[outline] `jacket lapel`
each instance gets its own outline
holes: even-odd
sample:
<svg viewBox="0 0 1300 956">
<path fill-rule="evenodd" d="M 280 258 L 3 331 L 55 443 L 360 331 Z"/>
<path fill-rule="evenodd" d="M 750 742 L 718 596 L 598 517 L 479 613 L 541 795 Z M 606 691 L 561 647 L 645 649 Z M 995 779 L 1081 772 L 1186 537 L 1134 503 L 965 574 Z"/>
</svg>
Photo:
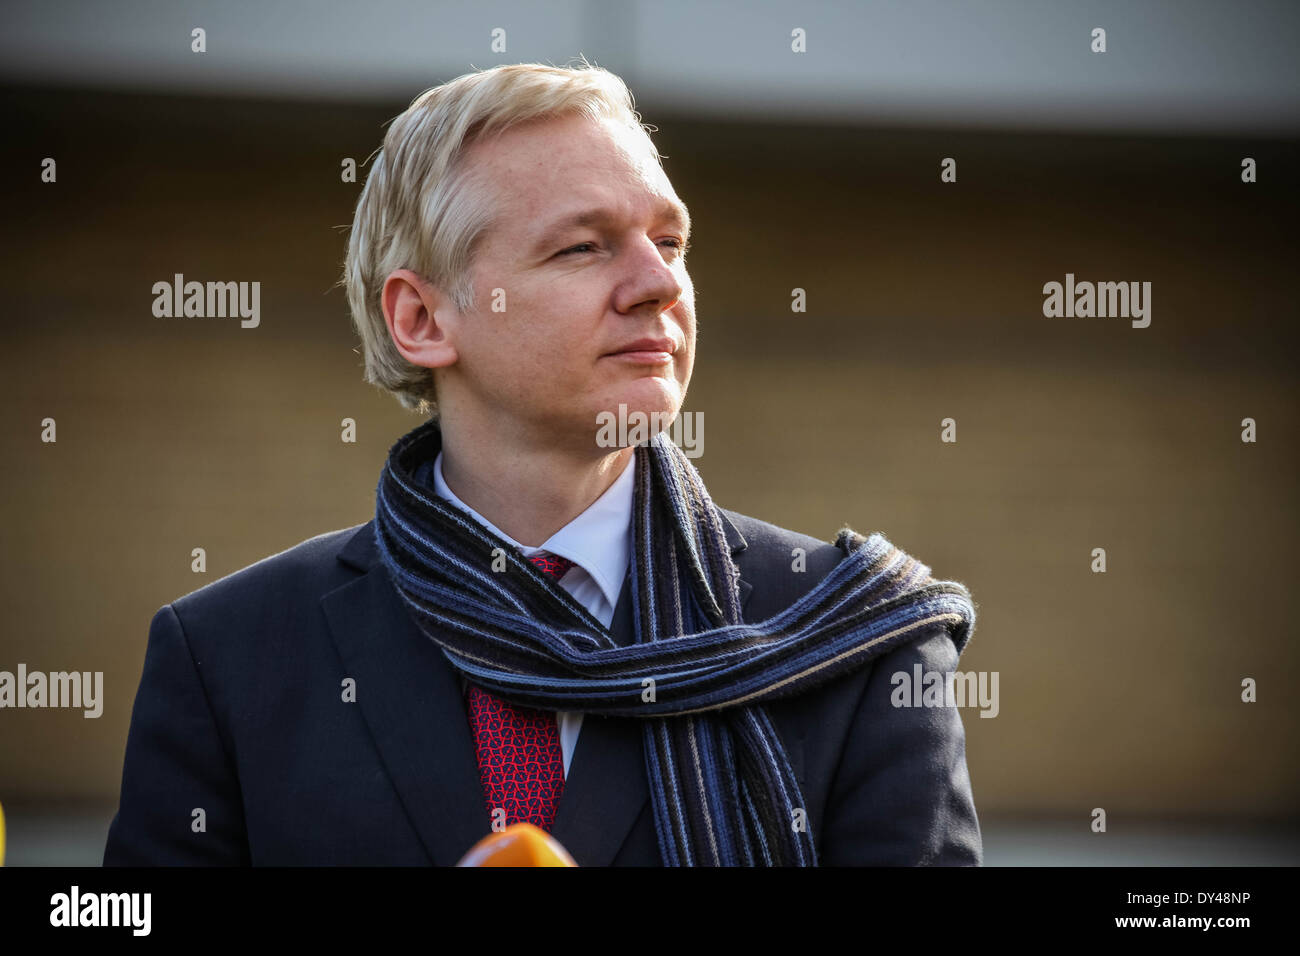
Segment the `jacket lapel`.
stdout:
<svg viewBox="0 0 1300 956">
<path fill-rule="evenodd" d="M 384 569 L 375 547 L 373 520 L 360 528 L 339 553 L 338 559 L 365 573 L 323 596 L 321 604 L 346 675 L 356 679 L 358 705 L 398 795 L 433 864 L 454 865 L 473 844 L 490 832 L 474 747 L 458 675 L 441 651 L 415 624 Z M 609 866 L 649 799 L 640 722 L 633 718 L 608 718 L 590 714 L 584 717 L 552 833 L 582 866 Z M 626 645 L 634 641 L 630 574 L 625 578 L 610 630 L 617 644 Z M 724 514 L 723 524 L 733 556 L 746 547 L 745 539 Z M 742 578 L 739 585 L 742 610 L 753 587 Z"/>
<path fill-rule="evenodd" d="M 321 603 L 346 675 L 356 679 L 357 702 L 400 800 L 434 865 L 454 865 L 473 844 L 491 831 L 480 782 L 476 757 L 458 676 L 440 649 L 419 630 L 374 552 L 373 522 L 362 527 L 339 554 L 340 560 L 367 569 L 365 574 L 324 596 Z"/>
</svg>

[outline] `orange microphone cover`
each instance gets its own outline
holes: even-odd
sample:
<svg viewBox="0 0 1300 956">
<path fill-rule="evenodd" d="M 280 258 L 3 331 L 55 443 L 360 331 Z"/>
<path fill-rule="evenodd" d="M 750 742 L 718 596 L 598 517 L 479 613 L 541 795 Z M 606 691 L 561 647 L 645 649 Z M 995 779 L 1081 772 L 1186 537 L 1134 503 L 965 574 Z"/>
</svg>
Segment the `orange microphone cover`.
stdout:
<svg viewBox="0 0 1300 956">
<path fill-rule="evenodd" d="M 520 867 L 549 866 L 578 866 L 573 859 L 558 841 L 541 829 L 527 822 L 519 822 L 484 838 L 474 845 L 456 865 L 474 867 L 493 866 Z"/>
</svg>

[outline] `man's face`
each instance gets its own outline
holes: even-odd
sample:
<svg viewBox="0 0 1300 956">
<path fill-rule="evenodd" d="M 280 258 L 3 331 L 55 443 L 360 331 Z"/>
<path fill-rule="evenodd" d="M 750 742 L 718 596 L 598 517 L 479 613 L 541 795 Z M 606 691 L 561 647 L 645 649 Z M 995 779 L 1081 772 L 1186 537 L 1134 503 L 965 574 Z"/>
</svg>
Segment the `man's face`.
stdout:
<svg viewBox="0 0 1300 956">
<path fill-rule="evenodd" d="M 474 145 L 464 159 L 495 195 L 497 218 L 478 249 L 472 270 L 476 311 L 454 323 L 455 364 L 449 368 L 460 408 L 471 404 L 479 421 L 488 421 L 505 436 L 520 435 L 582 447 L 594 447 L 599 413 L 627 405 L 627 412 L 662 413 L 665 426 L 681 409 L 692 371 L 696 336 L 693 289 L 683 256 L 689 216 L 643 138 L 618 122 L 575 116 L 526 124 Z M 658 341 L 633 353 L 625 351 L 642 339 Z M 505 311 L 493 311 L 493 301 L 501 301 Z"/>
</svg>

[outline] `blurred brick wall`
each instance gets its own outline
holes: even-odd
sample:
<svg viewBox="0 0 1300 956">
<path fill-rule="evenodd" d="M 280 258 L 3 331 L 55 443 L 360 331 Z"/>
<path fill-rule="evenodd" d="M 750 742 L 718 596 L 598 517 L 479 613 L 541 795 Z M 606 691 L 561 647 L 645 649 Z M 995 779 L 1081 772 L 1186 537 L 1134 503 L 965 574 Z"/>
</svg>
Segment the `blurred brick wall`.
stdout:
<svg viewBox="0 0 1300 956">
<path fill-rule="evenodd" d="M 1292 593 L 1297 421 L 1295 301 L 1297 144 L 744 126 L 673 119 L 638 101 L 696 222 L 691 263 L 701 328 L 688 409 L 705 413 L 704 456 L 697 463 L 718 503 L 829 540 L 841 524 L 882 532 L 945 576 L 968 584 L 979 606 L 978 626 L 961 668 L 1000 672 L 1000 716 L 965 710 L 969 763 L 980 813 L 1120 812 L 1293 816 L 1300 787 L 1293 751 L 1300 710 L 1288 693 L 1300 677 L 1296 624 L 1270 603 Z M 1 448 L 5 505 L 0 669 L 103 670 L 107 704 L 98 721 L 71 711 L 0 710 L 0 802 L 115 801 L 127 728 L 151 616 L 161 604 L 310 536 L 367 520 L 385 450 L 418 420 L 360 381 L 360 357 L 337 279 L 358 185 L 339 182 L 342 157 L 367 158 L 403 102 L 372 108 L 13 91 L 0 95 L 6 131 Z M 1080 279 L 1152 281 L 1153 323 L 1140 331 L 1121 319 L 1044 319 L 1041 286 L 1070 272 Z M 199 280 L 261 281 L 261 327 L 245 330 L 234 320 L 153 318 L 151 285 L 178 272 Z M 1243 186 L 1235 172 L 1243 155 L 1259 159 L 1261 182 Z M 958 158 L 958 184 L 938 182 L 939 159 Z M 1260 680 L 1258 704 L 1238 702 L 1243 676 Z M 58 158 L 58 184 L 38 181 L 42 157 Z M 807 289 L 809 312 L 790 313 L 791 288 Z M 1243 417 L 1258 420 L 1258 444 L 1238 440 Z M 357 419 L 357 444 L 339 442 L 341 418 Z M 1092 548 L 1107 548 L 1108 573 L 1090 573 Z M 57 419 L 58 444 L 40 443 L 39 423 Z M 939 422 L 956 418 L 958 443 L 939 442 Z M 207 549 L 208 573 L 192 574 L 190 550 Z"/>
</svg>

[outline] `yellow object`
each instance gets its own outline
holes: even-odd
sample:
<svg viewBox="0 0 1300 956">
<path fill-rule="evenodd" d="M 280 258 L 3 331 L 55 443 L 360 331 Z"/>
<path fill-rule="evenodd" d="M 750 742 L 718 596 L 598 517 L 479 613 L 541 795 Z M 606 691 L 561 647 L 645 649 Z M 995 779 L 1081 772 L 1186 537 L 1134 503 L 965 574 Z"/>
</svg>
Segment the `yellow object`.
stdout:
<svg viewBox="0 0 1300 956">
<path fill-rule="evenodd" d="M 578 865 L 560 843 L 540 828 L 525 822 L 520 822 L 507 827 L 482 839 L 469 850 L 456 866 L 493 866 L 522 867 L 545 866 L 572 867 Z"/>
</svg>

